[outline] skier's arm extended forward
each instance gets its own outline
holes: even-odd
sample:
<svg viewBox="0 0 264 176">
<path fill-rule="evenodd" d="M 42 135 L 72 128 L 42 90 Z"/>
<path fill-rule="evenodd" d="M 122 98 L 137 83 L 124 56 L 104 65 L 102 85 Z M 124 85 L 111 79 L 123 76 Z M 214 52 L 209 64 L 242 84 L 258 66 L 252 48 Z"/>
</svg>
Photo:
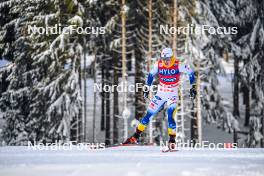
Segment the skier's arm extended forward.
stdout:
<svg viewBox="0 0 264 176">
<path fill-rule="evenodd" d="M 191 98 L 195 98 L 196 96 L 196 85 L 195 85 L 196 83 L 195 74 L 193 70 L 187 65 L 180 65 L 179 70 L 181 73 L 185 73 L 188 74 L 191 87 L 190 92 L 190 96 Z"/>
<path fill-rule="evenodd" d="M 146 81 L 146 85 L 151 86 L 154 79 L 154 78 L 158 72 L 158 63 L 156 62 L 153 66 L 153 67 L 148 74 L 147 80 Z"/>
<path fill-rule="evenodd" d="M 149 72 L 147 77 L 146 82 L 145 84 L 150 87 L 151 86 L 155 76 L 157 75 L 158 71 L 158 62 L 156 62 L 153 66 L 153 67 L 150 72 Z M 144 98 L 148 98 L 149 90 L 145 91 L 144 92 Z"/>
</svg>

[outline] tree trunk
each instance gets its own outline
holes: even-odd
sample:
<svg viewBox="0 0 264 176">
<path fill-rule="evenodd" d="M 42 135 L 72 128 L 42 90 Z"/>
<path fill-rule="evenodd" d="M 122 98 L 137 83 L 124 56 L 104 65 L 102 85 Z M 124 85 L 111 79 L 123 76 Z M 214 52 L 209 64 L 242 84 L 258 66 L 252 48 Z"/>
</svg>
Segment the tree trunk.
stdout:
<svg viewBox="0 0 264 176">
<path fill-rule="evenodd" d="M 94 91 L 93 96 L 93 130 L 92 128 L 93 132 L 93 143 L 95 143 L 95 139 L 96 135 L 95 133 L 96 129 L 95 130 L 96 118 L 96 112 L 97 104 L 96 91 Z M 96 66 L 97 59 L 96 57 L 96 53 L 94 56 L 95 58 L 93 66 L 93 74 L 94 84 L 98 83 L 97 82 L 96 77 L 97 77 Z"/>
<path fill-rule="evenodd" d="M 101 93 L 101 131 L 105 130 L 105 95 L 104 88 Z M 104 71 L 105 73 L 104 67 L 104 63 L 101 63 L 101 73 L 102 79 L 101 77 L 102 81 L 102 87 L 106 86 L 105 85 L 105 77 L 104 73 L 105 75 Z"/>
<path fill-rule="evenodd" d="M 196 104 L 198 100 L 198 98 L 195 99 L 197 100 L 190 100 L 192 101 L 191 104 L 192 104 L 191 111 L 192 109 L 191 113 L 190 130 L 190 134 L 192 145 L 193 146 L 197 143 L 201 142 L 200 140 L 199 142 L 199 137 L 198 126 L 200 126 L 200 124 L 198 124 L 198 118 L 200 115 L 198 111 L 198 108 L 196 108 L 197 105 Z M 199 78 L 200 79 L 197 74 L 195 74 L 198 81 Z M 198 87 L 199 85 L 199 81 L 197 86 Z M 197 96 L 200 95 L 199 93 Z"/>
<path fill-rule="evenodd" d="M 178 25 L 177 23 L 178 19 L 178 0 L 173 0 L 172 7 L 173 5 L 173 14 L 172 12 L 173 16 L 172 18 L 173 22 L 173 27 L 176 29 Z M 178 52 L 177 54 L 177 33 L 174 33 L 172 36 L 172 48 L 175 56 L 177 56 Z"/>
<path fill-rule="evenodd" d="M 244 126 L 249 126 L 250 116 L 250 88 L 247 86 L 245 86 L 244 89 L 244 95 L 245 111 L 245 121 Z"/>
<path fill-rule="evenodd" d="M 233 100 L 233 116 L 237 118 L 238 116 L 239 118 L 239 58 L 235 57 L 234 60 L 234 85 Z"/>
<path fill-rule="evenodd" d="M 261 125 L 262 125 L 261 129 L 261 133 L 264 137 L 264 109 L 262 109 L 261 114 Z M 264 147 L 264 138 L 262 138 L 260 142 L 260 145 L 263 149 Z"/>
<path fill-rule="evenodd" d="M 135 84 L 139 83 L 140 84 L 144 85 L 144 77 L 143 68 L 143 55 L 140 50 L 138 45 L 138 47 L 135 48 Z M 135 117 L 138 121 L 142 116 L 143 118 L 145 111 L 145 102 L 143 96 L 143 90 L 135 90 Z"/>
<path fill-rule="evenodd" d="M 111 143 L 111 127 L 110 110 L 111 106 L 110 101 L 110 92 L 105 92 L 106 106 L 105 116 L 106 120 L 105 133 L 105 145 L 110 145 Z M 106 75 L 105 75 L 107 79 L 111 78 L 110 77 L 109 70 L 109 68 L 106 68 Z M 108 79 L 106 83 L 106 84 L 110 86 L 109 84 L 109 80 Z"/>
<path fill-rule="evenodd" d="M 244 126 L 249 126 L 250 116 L 250 85 L 245 83 L 243 91 L 244 96 L 245 112 L 245 119 Z M 246 65 L 249 60 L 250 59 L 246 59 L 245 61 L 244 59 L 244 65 Z M 247 75 L 247 80 L 249 79 Z"/>
<path fill-rule="evenodd" d="M 82 121 L 83 112 L 82 114 L 82 108 L 79 108 L 79 116 L 77 118 L 77 132 L 76 136 L 77 138 L 77 142 L 82 142 L 82 124 L 83 126 Z M 80 92 L 82 92 L 82 80 L 81 67 L 78 68 L 79 72 L 79 80 Z"/>
<path fill-rule="evenodd" d="M 127 94 L 128 96 L 127 87 L 127 76 L 128 78 L 127 71 L 127 64 L 126 51 L 127 53 L 126 46 L 126 39 L 127 41 L 126 34 L 126 16 L 125 7 L 126 3 L 125 0 L 122 0 L 121 5 L 121 13 L 122 31 L 122 48 L 121 46 L 122 52 L 122 82 L 124 86 L 123 99 L 123 112 L 128 108 L 127 103 Z M 123 119 L 124 125 L 124 138 L 125 140 L 128 136 L 128 130 L 127 119 L 125 118 Z"/>
<path fill-rule="evenodd" d="M 113 143 L 116 144 L 120 141 L 118 141 L 119 137 L 118 129 L 119 125 L 119 117 L 116 115 L 119 115 L 119 108 L 118 93 L 116 89 L 115 87 L 113 95 L 114 96 L 113 101 Z M 119 82 L 118 81 L 119 76 L 118 71 L 118 64 L 117 59 L 119 57 L 115 57 L 114 62 L 114 72 L 113 85 L 118 85 Z"/>
<path fill-rule="evenodd" d="M 191 108 L 192 110 L 191 115 L 190 126 L 191 130 L 190 128 L 190 133 L 191 143 L 193 147 L 198 141 L 198 130 L 197 125 L 198 127 L 197 120 L 197 116 L 195 110 L 195 103 L 193 99 L 192 102 L 192 108 Z"/>
</svg>

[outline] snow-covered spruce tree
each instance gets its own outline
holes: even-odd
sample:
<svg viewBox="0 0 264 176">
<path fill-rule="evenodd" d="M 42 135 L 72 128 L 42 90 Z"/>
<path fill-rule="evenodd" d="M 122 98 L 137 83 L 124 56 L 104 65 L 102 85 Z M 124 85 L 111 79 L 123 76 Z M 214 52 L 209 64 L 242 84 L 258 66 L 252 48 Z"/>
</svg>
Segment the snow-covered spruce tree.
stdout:
<svg viewBox="0 0 264 176">
<path fill-rule="evenodd" d="M 13 72 L 9 75 L 8 79 L 9 83 L 8 87 L 5 92 L 2 92 L 1 97 L 1 110 L 3 113 L 3 117 L 6 121 L 6 125 L 3 131 L 3 136 L 6 143 L 11 145 L 18 144 L 23 144 L 28 138 L 28 133 L 26 128 L 26 124 L 30 121 L 28 117 L 30 104 L 31 90 L 32 84 L 31 76 L 29 71 L 32 61 L 30 58 L 31 52 L 28 48 L 29 44 L 28 40 L 24 36 L 24 31 L 22 26 L 25 25 L 26 20 L 25 16 L 19 16 L 20 13 L 26 15 L 23 13 L 29 4 L 25 3 L 19 4 L 15 1 L 6 1 L 1 3 L 1 9 L 8 9 L 8 13 L 12 19 L 10 19 L 4 24 L 1 32 L 7 35 L 3 35 L 4 38 L 7 38 L 8 31 L 12 30 L 13 37 L 15 42 L 12 43 L 11 47 L 5 46 L 5 52 L 1 53 L 1 55 L 5 56 L 5 53 L 9 53 L 14 52 L 10 59 L 14 61 L 14 65 Z M 1 45 L 8 45 L 7 41 L 1 39 Z"/>
<path fill-rule="evenodd" d="M 14 31 L 15 25 L 15 20 L 14 20 L 18 15 L 18 13 L 11 13 L 11 5 L 12 1 L 7 1 L 7 0 L 0 3 L 0 11 L 1 9 L 0 18 L 0 59 L 4 59 L 12 62 L 14 59 L 14 49 L 15 35 Z M 9 66 L 7 67 L 1 67 L 0 70 L 0 86 L 1 84 L 0 93 L 0 100 L 3 92 L 5 92 L 9 84 L 8 77 L 12 72 L 12 67 L 13 69 L 14 64 L 9 64 Z M 2 110 L 3 112 L 3 108 L 7 105 L 1 104 L 0 105 L 0 111 Z"/>
<path fill-rule="evenodd" d="M 13 61 L 14 55 L 13 56 L 14 50 L 13 52 L 14 47 L 15 35 L 14 31 L 15 25 L 15 21 L 14 19 L 18 18 L 18 12 L 12 12 L 11 14 L 11 6 L 14 2 L 7 0 L 6 0 L 0 3 L 1 14 L 0 12 L 0 57 L 10 61 Z"/>
<path fill-rule="evenodd" d="M 246 107 L 245 117 L 245 121 L 244 125 L 249 127 L 249 133 L 248 137 L 246 141 L 247 146 L 252 147 L 256 147 L 262 140 L 262 148 L 263 146 L 263 130 L 264 106 L 264 76 L 263 78 L 264 72 L 263 70 L 264 66 L 263 62 L 264 54 L 264 3 L 259 1 L 252 1 L 248 2 L 243 0 L 237 2 L 237 8 L 241 9 L 238 16 L 241 20 L 239 24 L 242 29 L 240 32 L 241 36 L 237 42 L 237 45 L 241 48 L 240 56 L 244 63 L 241 72 L 241 81 L 245 88 L 244 93 L 246 99 L 244 100 Z"/>
<path fill-rule="evenodd" d="M 31 105 L 33 109 L 30 115 L 33 117 L 37 117 L 42 120 L 46 127 L 43 125 L 41 130 L 39 130 L 45 134 L 39 136 L 35 136 L 37 141 L 50 139 L 55 140 L 61 139 L 62 140 L 70 140 L 71 121 L 76 121 L 79 123 L 81 108 L 80 86 L 79 85 L 80 60 L 82 59 L 82 54 L 83 50 L 82 45 L 83 43 L 82 36 L 75 33 L 69 34 L 71 27 L 70 25 L 76 25 L 72 28 L 82 27 L 84 25 L 82 17 L 84 13 L 84 9 L 81 3 L 69 0 L 64 2 L 55 2 L 55 7 L 54 14 L 49 14 L 42 16 L 42 15 L 35 17 L 38 21 L 36 22 L 46 26 L 51 25 L 55 25 L 59 23 L 65 26 L 62 33 L 58 35 L 54 38 L 51 36 L 43 40 L 45 41 L 42 45 L 44 51 L 38 52 L 33 57 L 34 61 L 33 65 L 36 65 L 38 68 L 45 65 L 47 71 L 43 70 L 39 73 L 44 73 L 41 78 L 40 82 L 34 89 L 34 93 L 35 93 L 32 105 Z M 38 110 L 42 110 L 46 113 L 40 118 L 42 112 Z M 40 36 L 38 43 L 42 43 L 43 41 Z M 38 34 L 34 40 L 38 40 L 39 35 Z M 45 99 L 42 101 L 38 101 L 43 98 Z M 45 101 L 45 105 L 41 103 Z M 79 132 L 79 140 L 81 134 Z M 41 107 L 47 107 L 42 109 Z"/>
<path fill-rule="evenodd" d="M 264 63 L 263 65 L 264 49 L 264 22 L 263 18 L 264 14 L 264 3 L 259 1 L 247 1 L 241 0 L 236 2 L 236 8 L 238 11 L 236 24 L 239 29 L 239 33 L 234 39 L 234 45 L 237 46 L 231 49 L 235 52 L 236 57 L 242 59 L 244 64 L 240 71 L 241 71 L 241 87 L 243 86 L 244 90 L 242 89 L 244 96 L 244 101 L 246 108 L 245 117 L 245 121 L 244 125 L 250 127 L 248 138 L 246 143 L 249 147 L 253 147 L 258 145 L 263 138 L 263 134 L 261 134 L 261 126 L 262 126 L 261 122 L 264 114 L 263 113 L 264 103 L 263 99 L 264 95 L 263 73 Z M 239 51 L 236 49 L 239 48 Z"/>
<path fill-rule="evenodd" d="M 239 104 L 240 100 L 239 98 L 240 80 L 239 63 L 242 61 L 239 55 L 236 54 L 239 47 L 236 45 L 236 41 L 239 37 L 240 39 L 241 31 L 241 25 L 237 25 L 241 22 L 239 18 L 238 13 L 240 13 L 240 9 L 236 6 L 238 5 L 235 3 L 239 1 L 227 0 L 229 1 L 224 1 L 216 3 L 214 3 L 210 1 L 207 2 L 208 6 L 212 13 L 215 17 L 215 19 L 217 19 L 219 26 L 232 27 L 237 27 L 239 32 L 238 31 L 238 35 L 230 35 L 224 38 L 228 40 L 226 40 L 226 44 L 224 45 L 224 49 L 230 51 L 230 52 L 234 57 L 233 56 L 234 62 L 234 68 L 233 89 L 233 116 L 237 118 L 240 116 Z"/>
<path fill-rule="evenodd" d="M 71 122 L 75 120 L 80 114 L 81 103 L 79 81 L 79 71 L 80 59 L 82 52 L 82 48 L 79 42 L 79 36 L 74 33 L 72 34 L 68 33 L 71 25 L 82 26 L 83 6 L 77 1 L 70 1 L 23 1 L 23 3 L 12 3 L 12 13 L 19 12 L 20 17 L 16 22 L 16 26 L 15 31 L 16 35 L 15 56 L 14 54 L 15 66 L 14 73 L 10 79 L 10 84 L 7 91 L 3 95 L 4 104 L 8 106 L 4 114 L 7 124 L 4 131 L 4 138 L 8 144 L 25 144 L 26 141 L 49 142 L 60 140 L 70 140 L 70 130 Z M 61 24 L 64 28 L 60 34 L 55 34 L 45 33 L 41 34 L 28 31 L 30 25 L 40 27 L 54 26 Z"/>
<path fill-rule="evenodd" d="M 264 23 L 263 19 L 264 13 L 264 3 L 256 0 L 251 1 L 241 0 L 236 1 L 230 0 L 217 3 L 210 2 L 210 6 L 220 25 L 225 26 L 236 26 L 238 29 L 238 33 L 229 37 L 226 43 L 227 47 L 234 57 L 235 76 L 234 83 L 234 115 L 239 116 L 239 93 L 242 92 L 244 96 L 243 101 L 245 105 L 245 120 L 244 125 L 246 126 L 250 125 L 248 138 L 246 142 L 248 146 L 256 146 L 260 141 L 262 137 L 263 140 L 263 134 L 261 134 L 261 117 L 263 117 L 263 92 L 264 88 L 263 81 L 263 70 L 264 66 L 262 60 L 263 60 L 264 32 Z M 243 67 L 239 67 L 239 63 L 243 63 Z M 242 118 L 241 114 L 239 118 Z"/>
<path fill-rule="evenodd" d="M 14 66 L 11 62 L 11 64 L 9 64 L 3 67 L 0 67 L 0 113 L 1 117 L 2 112 L 4 112 L 7 107 L 7 105 L 3 104 L 2 103 L 2 93 L 6 92 L 7 89 L 10 83 L 10 79 L 7 78 L 13 73 L 13 66 Z M 1 134 L 0 132 L 0 139 L 2 135 Z"/>
<path fill-rule="evenodd" d="M 226 47 L 226 43 L 229 35 L 220 35 L 216 34 L 214 35 L 207 33 L 201 33 L 199 34 L 191 35 L 189 43 L 190 49 L 192 56 L 194 62 L 199 64 L 199 72 L 202 84 L 201 87 L 202 92 L 202 96 L 201 100 L 203 106 L 202 115 L 206 120 L 208 122 L 212 123 L 216 123 L 224 129 L 231 131 L 235 128 L 238 128 L 237 122 L 233 116 L 228 111 L 227 107 L 222 103 L 222 99 L 220 95 L 217 87 L 218 83 L 217 74 L 223 73 L 223 68 L 220 61 L 221 54 L 221 50 Z M 212 11 L 210 4 L 211 1 L 202 0 L 194 2 L 195 6 L 195 11 L 191 12 L 187 9 L 183 9 L 183 13 L 181 14 L 190 19 L 190 22 L 197 27 L 202 28 L 202 25 L 206 25 L 214 27 L 218 27 L 219 25 L 218 19 Z M 225 6 L 221 6 L 219 3 L 213 2 L 217 5 L 221 7 L 221 9 L 226 8 Z"/>
</svg>

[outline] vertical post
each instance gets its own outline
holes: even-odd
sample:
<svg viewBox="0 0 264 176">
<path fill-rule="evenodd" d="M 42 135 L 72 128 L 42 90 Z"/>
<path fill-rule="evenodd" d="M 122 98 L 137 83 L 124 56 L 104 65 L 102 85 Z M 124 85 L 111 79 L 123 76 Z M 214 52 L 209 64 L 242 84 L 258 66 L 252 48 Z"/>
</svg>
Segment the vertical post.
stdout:
<svg viewBox="0 0 264 176">
<path fill-rule="evenodd" d="M 183 82 L 184 80 L 181 79 L 180 82 L 180 88 L 181 98 L 180 100 L 181 106 L 180 110 L 181 108 L 181 119 L 180 117 L 181 121 L 181 134 L 182 132 L 181 136 L 183 137 L 181 140 L 183 140 L 180 142 L 184 142 L 184 132 L 185 128 L 184 127 L 184 103 L 183 96 L 184 98 L 183 92 L 184 94 L 183 85 L 184 87 Z"/>
<path fill-rule="evenodd" d="M 148 53 L 147 68 L 148 73 L 150 70 L 151 61 L 152 57 L 152 0 L 149 0 L 148 3 L 148 25 L 149 29 L 148 34 Z M 153 126 L 152 122 L 150 122 L 149 127 L 149 143 L 153 143 Z M 150 93 L 150 98 L 151 96 L 151 91 Z"/>
<path fill-rule="evenodd" d="M 84 112 L 82 122 L 83 123 L 82 128 L 83 137 L 83 141 L 86 141 L 86 123 L 87 119 L 86 121 L 87 115 L 87 89 L 86 78 L 87 80 L 86 75 L 86 41 L 84 37 L 84 55 L 83 60 L 84 58 L 83 65 L 84 63 L 83 68 L 83 73 L 84 89 Z"/>
<path fill-rule="evenodd" d="M 176 123 L 180 122 L 180 126 L 177 127 L 181 129 L 182 130 L 180 130 L 182 134 L 179 136 L 183 136 L 184 130 L 184 120 L 183 115 L 184 117 L 183 108 L 184 110 L 183 99 L 183 82 L 182 78 L 180 80 L 180 84 L 179 88 L 180 94 L 180 116 L 178 116 L 176 113 Z M 173 9 L 172 14 L 173 14 L 172 18 L 172 22 L 174 29 L 177 29 L 177 9 L 178 4 L 177 0 L 173 0 Z M 177 58 L 177 32 L 174 32 L 172 38 L 172 49 L 175 57 Z M 179 142 L 183 142 L 183 138 L 180 138 L 181 141 Z M 177 117 L 180 117 L 180 121 L 179 118 Z M 178 135 L 177 132 L 176 135 Z M 178 129 L 177 131 L 179 131 Z"/>
<path fill-rule="evenodd" d="M 177 18 L 178 18 L 177 16 L 178 4 L 177 0 L 173 0 L 173 25 L 174 29 L 177 29 Z M 172 45 L 173 51 L 175 56 L 177 56 L 177 33 L 178 32 L 174 33 L 172 38 L 173 42 L 172 40 Z"/>
<path fill-rule="evenodd" d="M 176 122 L 177 126 L 176 137 L 177 141 L 182 142 L 184 142 L 184 135 L 185 137 L 184 133 L 185 129 L 184 124 L 184 110 L 183 91 L 184 91 L 183 88 L 184 84 L 183 86 L 184 80 L 183 82 L 184 77 L 182 76 L 181 76 L 179 88 L 180 105 L 180 115 L 177 109 L 177 113 L 173 113 L 175 114 L 174 118 Z M 182 135 L 179 135 L 180 134 Z"/>
<path fill-rule="evenodd" d="M 127 108 L 127 84 L 126 63 L 126 23 L 125 0 L 122 0 L 121 14 L 122 28 L 122 81 L 124 85 L 124 89 L 123 102 L 124 106 L 123 109 L 124 112 Z M 128 135 L 127 118 L 124 117 L 123 119 L 124 121 L 124 139 L 127 139 Z"/>
</svg>

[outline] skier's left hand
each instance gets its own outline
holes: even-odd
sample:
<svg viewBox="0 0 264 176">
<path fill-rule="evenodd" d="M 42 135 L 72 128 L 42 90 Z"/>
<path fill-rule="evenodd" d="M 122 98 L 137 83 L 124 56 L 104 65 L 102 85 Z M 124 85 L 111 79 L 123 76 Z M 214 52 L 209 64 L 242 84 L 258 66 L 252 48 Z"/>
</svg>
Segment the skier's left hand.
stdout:
<svg viewBox="0 0 264 176">
<path fill-rule="evenodd" d="M 143 93 L 144 99 L 148 99 L 149 93 L 149 91 L 144 91 Z"/>
<path fill-rule="evenodd" d="M 192 85 L 192 88 L 190 90 L 190 97 L 193 99 L 197 98 L 196 97 L 197 92 L 196 89 L 196 85 Z"/>
<path fill-rule="evenodd" d="M 147 86 L 147 90 L 143 90 L 143 95 L 144 99 L 148 99 L 149 98 L 148 95 L 149 97 L 149 92 L 150 88 L 151 87 Z"/>
</svg>

